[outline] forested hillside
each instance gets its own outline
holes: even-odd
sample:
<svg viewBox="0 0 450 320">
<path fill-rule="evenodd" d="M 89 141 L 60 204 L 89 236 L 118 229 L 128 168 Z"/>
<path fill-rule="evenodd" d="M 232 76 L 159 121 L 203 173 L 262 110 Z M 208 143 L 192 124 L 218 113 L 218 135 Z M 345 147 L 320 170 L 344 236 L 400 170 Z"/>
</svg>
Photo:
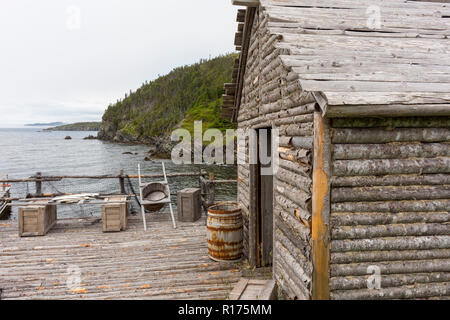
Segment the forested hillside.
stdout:
<svg viewBox="0 0 450 320">
<path fill-rule="evenodd" d="M 143 84 L 141 88 L 128 94 L 114 105 L 110 105 L 103 116 L 102 123 L 99 133 L 100 139 L 122 142 L 133 142 L 146 143 L 152 145 L 162 153 L 167 152 L 171 132 L 176 128 L 181 127 L 192 130 L 194 121 L 203 119 L 204 129 L 213 128 L 226 129 L 231 127 L 230 122 L 220 119 L 220 112 L 223 90 L 223 84 L 231 81 L 233 63 L 236 58 L 235 53 L 208 60 L 203 60 L 193 65 L 178 67 L 168 74 L 148 83 Z"/>
</svg>

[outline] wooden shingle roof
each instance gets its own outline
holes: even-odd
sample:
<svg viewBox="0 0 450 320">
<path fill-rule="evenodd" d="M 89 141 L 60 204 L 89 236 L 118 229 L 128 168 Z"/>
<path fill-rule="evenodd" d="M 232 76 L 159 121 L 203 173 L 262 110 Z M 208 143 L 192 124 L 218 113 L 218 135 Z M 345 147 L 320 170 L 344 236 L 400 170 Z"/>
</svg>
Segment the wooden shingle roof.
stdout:
<svg viewBox="0 0 450 320">
<path fill-rule="evenodd" d="M 275 46 L 286 49 L 288 54 L 281 56 L 283 64 L 297 74 L 303 90 L 314 92 L 319 104 L 324 112 L 330 116 L 383 115 L 388 110 L 397 110 L 400 115 L 423 114 L 450 115 L 450 4 L 399 0 L 382 0 L 376 1 L 356 0 L 260 0 L 259 5 L 269 17 L 268 28 L 270 33 L 281 36 Z"/>
</svg>

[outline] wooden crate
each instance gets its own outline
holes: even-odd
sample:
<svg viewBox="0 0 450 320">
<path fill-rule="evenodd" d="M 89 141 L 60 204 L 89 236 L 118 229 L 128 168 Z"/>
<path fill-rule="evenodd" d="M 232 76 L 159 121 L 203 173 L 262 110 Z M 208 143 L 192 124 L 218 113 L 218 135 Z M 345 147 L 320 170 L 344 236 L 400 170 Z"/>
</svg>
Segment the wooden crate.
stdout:
<svg viewBox="0 0 450 320">
<path fill-rule="evenodd" d="M 276 284 L 274 280 L 259 280 L 245 279 L 241 279 L 236 285 L 230 294 L 229 300 L 276 300 Z"/>
<path fill-rule="evenodd" d="M 201 218 L 201 201 L 200 196 L 201 192 L 199 188 L 188 188 L 178 192 L 177 197 L 178 221 L 185 222 L 195 222 Z"/>
<path fill-rule="evenodd" d="M 19 207 L 18 221 L 19 227 L 19 236 L 22 237 L 38 236 L 42 236 L 46 235 L 49 230 L 56 224 L 57 218 L 57 210 L 56 205 L 36 205 L 34 206 L 29 206 Z"/>
<path fill-rule="evenodd" d="M 103 232 L 118 232 L 126 230 L 127 226 L 127 221 L 128 207 L 125 199 L 122 203 L 106 204 L 102 206 L 102 224 Z"/>
</svg>

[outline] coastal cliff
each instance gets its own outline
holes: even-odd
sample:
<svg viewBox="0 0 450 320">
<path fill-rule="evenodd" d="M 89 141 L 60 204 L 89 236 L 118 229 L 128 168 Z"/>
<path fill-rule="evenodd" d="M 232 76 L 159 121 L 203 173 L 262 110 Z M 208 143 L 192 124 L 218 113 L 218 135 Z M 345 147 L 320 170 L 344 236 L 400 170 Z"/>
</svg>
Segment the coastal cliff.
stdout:
<svg viewBox="0 0 450 320">
<path fill-rule="evenodd" d="M 176 68 L 168 74 L 160 77 L 153 81 L 144 83 L 140 88 L 133 92 L 126 94 L 124 98 L 109 106 L 103 116 L 98 138 L 104 140 L 118 142 L 148 144 L 152 149 L 152 153 L 160 155 L 169 155 L 171 148 L 170 135 L 175 128 L 184 128 L 192 132 L 194 121 L 203 121 L 203 129 L 216 128 L 223 130 L 233 127 L 231 123 L 220 118 L 220 109 L 222 102 L 223 84 L 231 80 L 233 63 L 236 58 L 235 53 L 208 60 L 202 60 L 198 63 L 192 65 Z"/>
</svg>

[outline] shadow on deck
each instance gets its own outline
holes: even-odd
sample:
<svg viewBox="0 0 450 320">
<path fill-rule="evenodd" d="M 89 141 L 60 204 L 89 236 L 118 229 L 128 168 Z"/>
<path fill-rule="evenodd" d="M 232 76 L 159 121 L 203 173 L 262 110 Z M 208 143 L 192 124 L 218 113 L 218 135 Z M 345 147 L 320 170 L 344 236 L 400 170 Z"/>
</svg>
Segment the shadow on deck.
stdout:
<svg viewBox="0 0 450 320">
<path fill-rule="evenodd" d="M 178 229 L 173 229 L 169 214 L 147 214 L 148 232 L 144 231 L 141 219 L 137 216 L 129 216 L 127 231 L 116 233 L 102 233 L 101 221 L 95 218 L 59 220 L 57 224 L 45 237 L 18 238 L 17 222 L 0 222 L 0 288 L 3 292 L 0 299 L 226 299 L 241 275 L 238 265 L 215 262 L 208 258 L 207 251 L 205 217 L 194 223 L 178 223 Z"/>
</svg>

